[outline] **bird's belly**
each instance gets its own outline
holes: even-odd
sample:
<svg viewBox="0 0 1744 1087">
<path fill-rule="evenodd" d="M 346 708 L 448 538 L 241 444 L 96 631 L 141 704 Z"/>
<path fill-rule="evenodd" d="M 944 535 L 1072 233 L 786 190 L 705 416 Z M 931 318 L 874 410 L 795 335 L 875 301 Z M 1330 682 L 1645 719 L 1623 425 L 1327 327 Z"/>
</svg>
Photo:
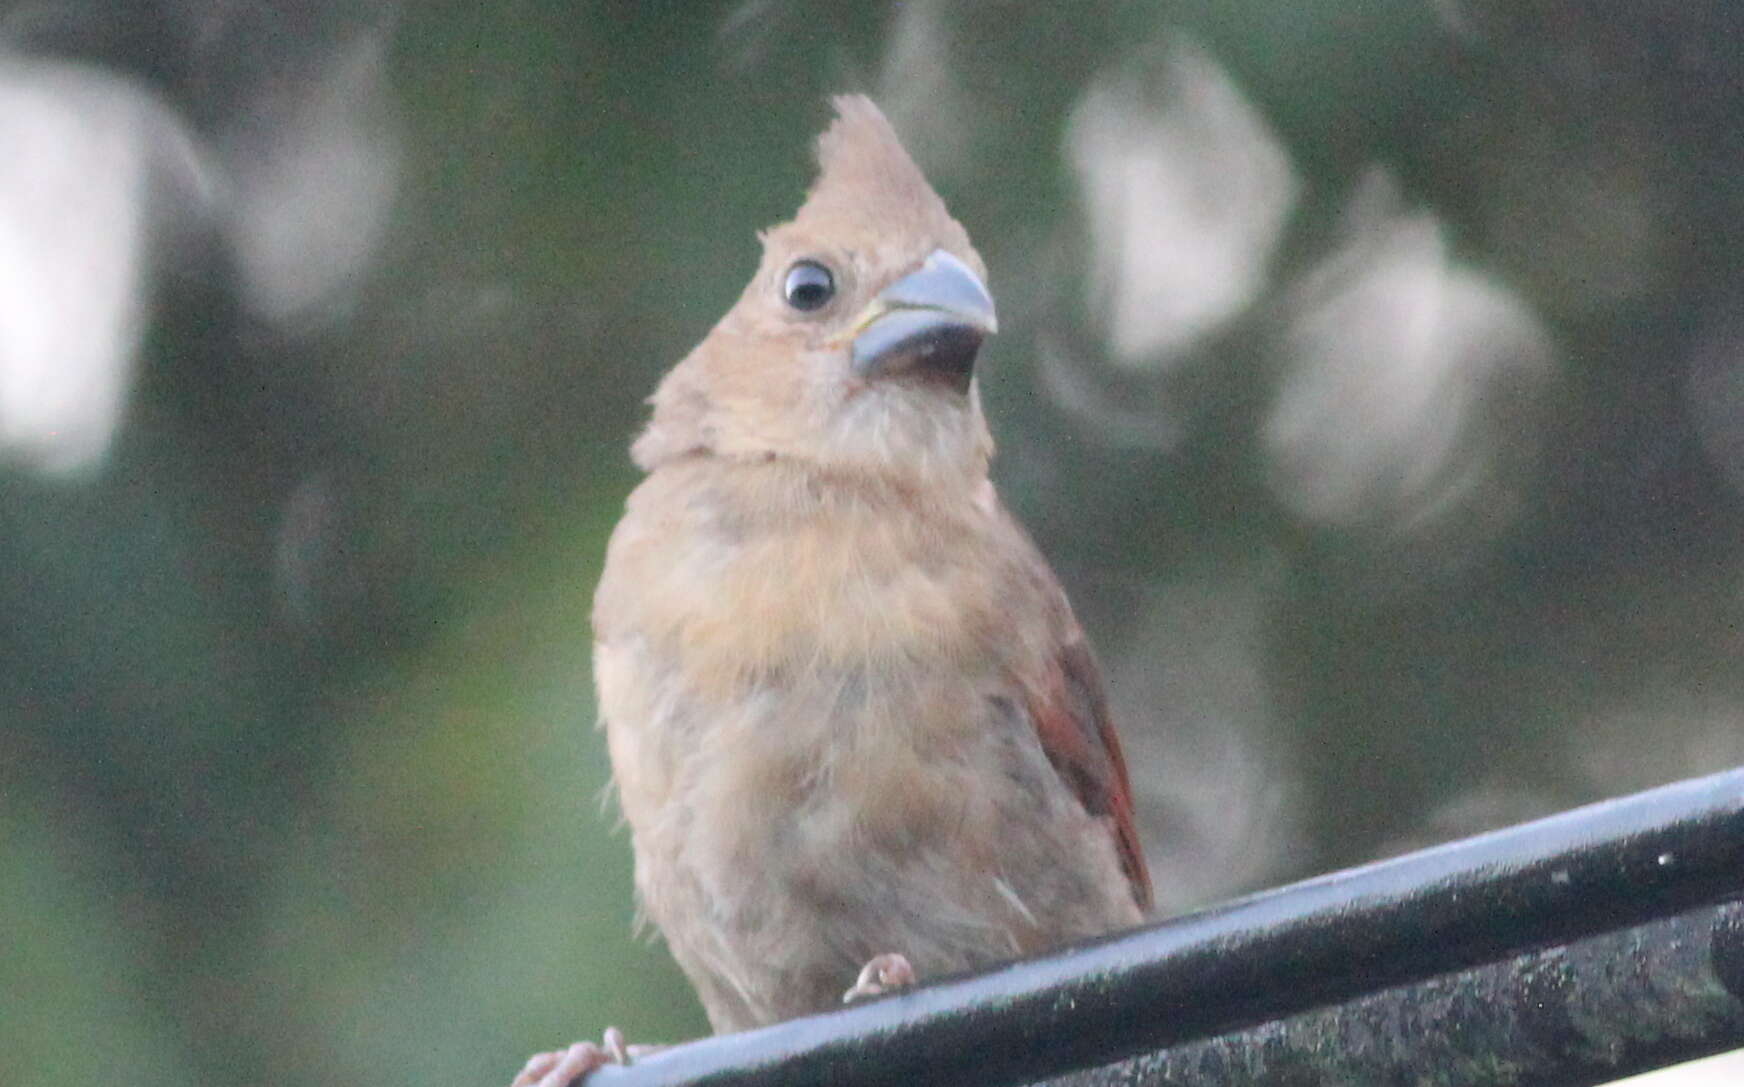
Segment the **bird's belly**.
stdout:
<svg viewBox="0 0 1744 1087">
<path fill-rule="evenodd" d="M 634 836 L 641 901 L 696 985 L 717 1029 L 740 1029 L 832 1006 L 868 957 L 901 951 L 925 977 L 975 968 L 1137 919 L 1130 903 L 1110 903 L 1102 894 L 1114 857 L 1082 856 L 1088 816 L 1071 800 L 1028 729 L 986 680 L 952 669 L 912 665 L 902 678 L 851 668 L 814 668 L 803 680 L 773 679 L 728 704 L 678 697 L 651 708 L 667 719 L 622 729 L 607 715 L 622 799 Z M 602 694 L 613 684 L 609 660 L 601 671 Z"/>
<path fill-rule="evenodd" d="M 861 674 L 820 672 L 800 684 L 769 686 L 701 717 L 685 700 L 670 700 L 665 735 L 683 737 L 657 754 L 643 748 L 650 729 L 635 729 L 636 741 L 612 736 L 621 792 L 635 842 L 638 886 L 645 907 L 700 990 L 717 1029 L 737 1029 L 831 1006 L 870 955 L 900 950 L 927 976 L 1015 957 L 1034 946 L 1041 924 L 1003 864 L 1002 838 L 1035 815 L 1011 811 L 979 783 L 1053 773 L 988 723 L 971 684 L 885 684 Z M 637 771 L 623 772 L 631 758 L 667 762 L 640 775 L 667 783 L 657 798 L 638 790 Z M 889 729 L 901 715 L 939 728 Z M 934 747 L 917 748 L 916 733 L 931 733 Z"/>
</svg>

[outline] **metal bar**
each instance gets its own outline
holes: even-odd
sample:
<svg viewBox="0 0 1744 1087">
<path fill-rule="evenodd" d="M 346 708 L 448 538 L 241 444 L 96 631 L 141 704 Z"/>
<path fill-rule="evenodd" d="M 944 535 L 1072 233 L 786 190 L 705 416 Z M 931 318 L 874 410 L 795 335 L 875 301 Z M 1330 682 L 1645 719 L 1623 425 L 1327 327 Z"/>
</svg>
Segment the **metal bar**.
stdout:
<svg viewBox="0 0 1744 1087">
<path fill-rule="evenodd" d="M 1457 1085 L 1461 1087 L 1586 1087 L 1744 1046 L 1744 975 L 1738 971 L 1744 950 L 1744 903 L 1735 901 L 1359 997 L 1350 1002 L 1268 1022 L 1240 1032 L 1138 1055 L 1124 1062 L 1049 1081 L 1049 1087 L 1346 1087 L 1353 1084 Z"/>
<path fill-rule="evenodd" d="M 1283 888 L 1109 939 L 827 1014 L 678 1046 L 626 1066 L 597 1071 L 589 1087 L 773 1085 L 1021 1084 L 1239 1030 L 1394 987 L 1664 919 L 1744 894 L 1744 769 L 1665 787 Z"/>
</svg>

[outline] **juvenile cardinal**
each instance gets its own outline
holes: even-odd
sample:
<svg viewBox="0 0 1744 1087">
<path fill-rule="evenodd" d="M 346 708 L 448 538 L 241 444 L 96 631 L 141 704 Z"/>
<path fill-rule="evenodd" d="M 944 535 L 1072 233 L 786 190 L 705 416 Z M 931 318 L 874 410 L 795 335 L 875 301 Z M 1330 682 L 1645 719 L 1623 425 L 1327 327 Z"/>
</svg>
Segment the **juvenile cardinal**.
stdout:
<svg viewBox="0 0 1744 1087">
<path fill-rule="evenodd" d="M 796 218 L 763 234 L 763 261 L 735 306 L 657 388 L 651 422 L 631 451 L 646 474 L 613 535 L 594 607 L 596 681 L 618 795 L 632 835 L 638 898 L 692 983 L 717 1033 L 759 1026 L 931 975 L 971 970 L 1140 922 L 1152 899 L 1122 756 L 1091 651 L 1054 574 L 997 497 L 987 475 L 993 447 L 979 401 L 973 363 L 996 321 L 982 260 L 870 100 L 844 96 L 818 147 L 821 174 Z M 557 1087 L 624 1052 L 611 1033 L 605 1047 L 586 1042 L 533 1058 L 515 1083 Z"/>
</svg>

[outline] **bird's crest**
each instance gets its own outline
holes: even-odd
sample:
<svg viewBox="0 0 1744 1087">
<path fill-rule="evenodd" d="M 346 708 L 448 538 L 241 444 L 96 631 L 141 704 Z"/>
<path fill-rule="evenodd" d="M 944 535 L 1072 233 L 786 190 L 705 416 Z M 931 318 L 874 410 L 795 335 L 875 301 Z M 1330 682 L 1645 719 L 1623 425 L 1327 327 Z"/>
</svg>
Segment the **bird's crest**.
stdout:
<svg viewBox="0 0 1744 1087">
<path fill-rule="evenodd" d="M 952 222 L 946 207 L 902 145 L 893 127 L 869 97 L 844 94 L 833 99 L 838 117 L 818 139 L 817 152 L 820 172 L 794 222 L 799 225 L 814 222 L 853 222 L 866 224 L 901 223 L 912 229 L 919 223 Z"/>
</svg>

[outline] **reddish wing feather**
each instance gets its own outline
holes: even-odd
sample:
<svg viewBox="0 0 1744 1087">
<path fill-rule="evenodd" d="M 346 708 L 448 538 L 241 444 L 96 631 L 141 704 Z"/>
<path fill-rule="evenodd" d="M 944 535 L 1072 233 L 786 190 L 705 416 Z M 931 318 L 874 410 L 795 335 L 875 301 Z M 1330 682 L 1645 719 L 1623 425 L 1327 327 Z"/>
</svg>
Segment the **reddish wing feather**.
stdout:
<svg viewBox="0 0 1744 1087">
<path fill-rule="evenodd" d="M 1120 861 L 1141 910 L 1150 910 L 1153 892 L 1137 833 L 1128 774 L 1118 736 L 1114 731 L 1098 667 L 1086 642 L 1080 636 L 1066 642 L 1045 691 L 1032 694 L 1030 712 L 1046 755 L 1091 815 L 1109 818 Z"/>
</svg>

